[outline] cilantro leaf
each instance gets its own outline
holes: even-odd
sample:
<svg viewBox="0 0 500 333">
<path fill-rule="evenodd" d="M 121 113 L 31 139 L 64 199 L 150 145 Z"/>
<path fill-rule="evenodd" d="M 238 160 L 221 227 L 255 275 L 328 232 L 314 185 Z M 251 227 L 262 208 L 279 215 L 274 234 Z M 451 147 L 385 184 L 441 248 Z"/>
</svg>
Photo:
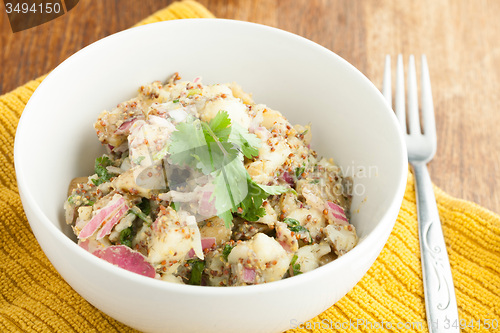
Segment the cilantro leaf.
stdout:
<svg viewBox="0 0 500 333">
<path fill-rule="evenodd" d="M 230 229 L 232 225 L 233 216 L 232 215 L 232 210 L 227 210 L 220 213 L 218 211 L 218 217 L 219 217 L 224 220 L 224 221 L 226 228 Z"/>
<path fill-rule="evenodd" d="M 217 138 L 221 141 L 228 141 L 230 133 L 232 132 L 231 124 L 231 120 L 228 115 L 227 111 L 219 111 L 215 117 L 210 120 L 209 126 Z"/>
<path fill-rule="evenodd" d="M 262 206 L 263 201 L 271 195 L 277 195 L 288 191 L 288 188 L 283 186 L 272 186 L 260 185 L 255 182 L 248 176 L 247 180 L 248 190 L 248 194 L 246 198 L 241 202 L 239 207 L 242 208 L 242 213 L 238 214 L 246 220 L 254 222 L 265 215 L 265 210 Z"/>
<path fill-rule="evenodd" d="M 149 215 L 151 211 L 151 205 L 150 200 L 146 198 L 142 198 L 141 203 L 140 203 L 137 205 L 138 207 L 144 214 Z"/>
<path fill-rule="evenodd" d="M 210 162 L 209 150 L 200 121 L 196 120 L 196 121 L 177 123 L 176 130 L 172 134 L 169 149 L 170 156 L 172 163 L 182 166 L 186 165 L 192 168 L 197 168 L 202 169 L 205 174 L 207 174 L 213 171 Z"/>
<path fill-rule="evenodd" d="M 238 215 L 248 221 L 257 221 L 261 217 L 265 215 L 265 210 L 262 206 L 263 201 L 270 195 L 264 190 L 256 183 L 249 177 L 247 178 L 248 194 L 244 200 L 242 200 L 239 206 L 243 211 Z"/>
<path fill-rule="evenodd" d="M 278 195 L 286 192 L 290 190 L 288 187 L 284 186 L 271 186 L 256 184 L 269 195 Z"/>
<path fill-rule="evenodd" d="M 225 245 L 222 252 L 222 256 L 226 262 L 228 261 L 228 257 L 230 253 L 234 247 L 234 244 L 233 246 L 229 244 L 225 244 Z"/>
<path fill-rule="evenodd" d="M 231 163 L 234 159 L 238 159 L 240 153 L 239 152 L 232 143 L 228 142 L 211 142 L 208 144 L 210 157 L 209 164 L 211 168 L 206 170 L 212 170 L 209 172 L 216 172 L 225 166 Z"/>
<path fill-rule="evenodd" d="M 215 206 L 218 216 L 224 220 L 227 227 L 230 227 L 232 220 L 231 212 L 236 212 L 238 208 L 238 204 L 247 198 L 249 190 L 246 180 L 248 174 L 242 162 L 238 157 L 230 163 L 224 166 L 216 173 L 214 181 L 215 188 L 212 197 L 215 197 Z"/>
<path fill-rule="evenodd" d="M 191 266 L 191 275 L 189 279 L 188 284 L 193 285 L 201 285 L 202 277 L 203 272 L 205 267 L 205 262 L 201 260 L 188 260 L 188 262 Z"/>
<path fill-rule="evenodd" d="M 261 142 L 259 138 L 255 135 L 250 133 L 240 125 L 237 123 L 232 123 L 227 111 L 222 110 L 210 121 L 209 125 L 213 132 L 218 138 L 221 141 L 228 141 L 236 145 L 247 158 L 251 158 L 258 155 Z"/>
<path fill-rule="evenodd" d="M 296 179 L 302 178 L 301 177 L 301 176 L 304 172 L 305 171 L 305 167 L 299 167 L 295 169 L 295 175 Z"/>
<path fill-rule="evenodd" d="M 295 253 L 290 263 L 290 267 L 289 271 L 291 276 L 295 276 L 301 274 L 303 273 L 300 270 L 300 264 L 296 264 L 298 257 Z"/>
<path fill-rule="evenodd" d="M 265 186 L 253 182 L 243 164 L 243 156 L 250 158 L 258 155 L 261 142 L 259 138 L 242 127 L 238 124 L 232 124 L 227 111 L 219 111 L 215 117 L 208 123 L 192 118 L 183 123 L 177 124 L 176 129 L 172 134 L 169 149 L 171 163 L 197 169 L 213 178 L 214 191 L 210 200 L 215 199 L 216 214 L 225 221 L 225 225 L 229 228 L 232 223 L 233 213 L 238 213 L 244 218 L 250 221 L 255 221 L 266 214 L 261 203 L 270 195 L 275 195 L 283 193 L 290 189 L 282 186 Z"/>
<path fill-rule="evenodd" d="M 236 123 L 233 123 L 231 133 L 229 138 L 231 142 L 233 142 L 239 146 L 243 154 L 248 158 L 256 157 L 259 153 L 259 149 L 261 145 L 261 140 L 254 134 L 250 133 L 240 125 Z"/>
<path fill-rule="evenodd" d="M 133 228 L 131 227 L 127 227 L 129 228 L 123 229 L 120 233 L 120 238 L 119 236 L 120 242 L 120 243 L 129 247 L 132 248 L 132 240 L 135 235 L 133 233 Z"/>
<path fill-rule="evenodd" d="M 301 225 L 299 221 L 295 219 L 291 218 L 285 218 L 283 222 L 287 224 L 289 229 L 294 232 L 299 233 L 306 233 L 306 231 L 309 235 L 310 241 L 311 244 L 312 242 L 312 238 L 308 229 Z"/>
<path fill-rule="evenodd" d="M 128 213 L 132 213 L 142 220 L 148 225 L 151 225 L 153 221 L 152 220 L 149 215 L 146 214 L 142 211 L 136 206 L 133 206 L 128 212 Z"/>
<path fill-rule="evenodd" d="M 92 179 L 92 182 L 97 186 L 101 184 L 109 181 L 112 177 L 107 170 L 106 167 L 112 165 L 112 161 L 110 160 L 108 156 L 104 155 L 103 156 L 96 158 L 94 166 L 95 173 L 98 175 L 98 179 Z"/>
<path fill-rule="evenodd" d="M 211 129 L 210 124 L 202 123 L 203 128 L 205 132 L 205 136 L 210 143 L 209 148 L 212 167 L 216 170 L 214 174 L 214 181 L 215 189 L 212 195 L 215 199 L 215 205 L 218 215 L 224 220 L 226 227 L 230 228 L 232 221 L 232 216 L 229 211 L 235 212 L 239 203 L 247 196 L 248 188 L 242 180 L 247 179 L 248 173 L 244 167 L 241 155 L 232 143 L 222 141 L 227 132 L 225 130 L 230 123 L 229 119 L 226 112 L 219 112 L 212 124 L 215 128 Z M 222 136 L 222 139 L 217 136 L 214 129 Z"/>
<path fill-rule="evenodd" d="M 173 201 L 170 203 L 170 207 L 171 207 L 176 211 L 180 210 L 179 209 L 179 205 L 177 204 Z"/>
</svg>

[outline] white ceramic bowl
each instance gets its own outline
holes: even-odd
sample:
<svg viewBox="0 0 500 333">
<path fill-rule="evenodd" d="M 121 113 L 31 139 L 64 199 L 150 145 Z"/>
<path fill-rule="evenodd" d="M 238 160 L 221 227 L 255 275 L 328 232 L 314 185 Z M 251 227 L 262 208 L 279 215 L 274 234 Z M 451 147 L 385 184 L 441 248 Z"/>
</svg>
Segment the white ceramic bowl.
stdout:
<svg viewBox="0 0 500 333">
<path fill-rule="evenodd" d="M 402 201 L 407 175 L 406 151 L 395 117 L 374 85 L 354 67 L 330 51 L 304 38 L 266 26 L 227 20 L 190 19 L 158 23 L 127 30 L 103 39 L 81 50 L 57 67 L 43 82 L 33 95 L 25 109 L 18 126 L 15 143 L 15 163 L 18 185 L 24 208 L 32 229 L 44 252 L 61 275 L 76 291 L 96 307 L 125 324 L 144 331 L 195 332 L 278 332 L 312 318 L 339 300 L 360 280 L 375 260 L 390 234 Z M 354 173 L 355 193 L 352 208 L 352 222 L 357 228 L 361 240 L 353 250 L 335 261 L 306 274 L 263 285 L 223 288 L 178 285 L 147 278 L 116 267 L 92 255 L 76 245 L 70 237 L 73 233 L 63 220 L 63 206 L 69 181 L 74 177 L 92 173 L 94 160 L 102 151 L 92 125 L 98 113 L 134 96 L 139 85 L 155 80 L 164 80 L 177 70 L 187 80 L 201 75 L 206 83 L 237 82 L 258 101 L 280 111 L 294 123 L 312 123 L 313 145 L 322 155 L 333 157 L 348 175 Z"/>
</svg>

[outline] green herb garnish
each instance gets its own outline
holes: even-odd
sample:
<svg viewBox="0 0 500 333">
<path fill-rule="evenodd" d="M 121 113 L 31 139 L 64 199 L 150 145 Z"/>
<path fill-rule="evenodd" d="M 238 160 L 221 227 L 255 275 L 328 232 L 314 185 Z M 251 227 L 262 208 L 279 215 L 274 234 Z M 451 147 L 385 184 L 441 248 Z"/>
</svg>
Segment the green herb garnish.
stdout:
<svg viewBox="0 0 500 333">
<path fill-rule="evenodd" d="M 237 213 L 242 217 L 250 221 L 254 221 L 265 215 L 265 210 L 261 207 L 262 203 L 268 196 L 283 193 L 289 189 L 285 186 L 263 186 L 252 181 L 243 163 L 243 156 L 250 158 L 257 156 L 261 142 L 259 138 L 237 124 L 231 124 L 231 120 L 226 111 L 220 111 L 209 123 L 192 118 L 176 126 L 176 131 L 172 133 L 169 151 L 172 162 L 181 166 L 187 166 L 197 169 L 206 175 L 211 175 L 213 179 L 214 189 L 212 196 L 215 200 L 215 206 L 218 216 L 224 220 L 227 227 L 231 227 L 233 218 L 232 213 Z"/>
<path fill-rule="evenodd" d="M 106 167 L 112 165 L 112 161 L 110 160 L 108 156 L 104 155 L 101 157 L 96 158 L 94 168 L 96 175 L 97 173 L 98 179 L 92 179 L 92 182 L 97 186 L 101 184 L 109 181 L 112 177 L 107 170 Z"/>
<path fill-rule="evenodd" d="M 301 178 L 301 176 L 304 172 L 305 171 L 305 167 L 299 167 L 295 169 L 295 175 L 297 179 Z"/>
<path fill-rule="evenodd" d="M 149 215 L 151 211 L 150 200 L 146 198 L 142 198 L 142 201 L 137 206 L 144 214 Z"/>
<path fill-rule="evenodd" d="M 290 269 L 289 271 L 291 276 L 295 276 L 301 274 L 303 273 L 300 270 L 300 264 L 296 264 L 298 257 L 295 253 L 290 263 Z"/>
<path fill-rule="evenodd" d="M 149 215 L 151 211 L 150 203 L 149 199 L 143 197 L 141 203 L 138 204 L 130 209 L 129 209 L 128 213 L 132 213 L 145 222 L 149 225 L 152 223 L 152 219 Z"/>
<path fill-rule="evenodd" d="M 73 204 L 87 206 L 92 206 L 96 203 L 95 202 L 84 197 L 78 194 L 74 194 L 70 196 L 67 198 L 68 203 Z M 75 197 L 79 197 L 79 199 L 76 199 L 76 203 L 75 201 Z"/>
<path fill-rule="evenodd" d="M 289 229 L 294 232 L 299 233 L 303 233 L 307 232 L 308 235 L 309 233 L 310 243 L 312 243 L 312 238 L 308 229 L 301 225 L 300 226 L 300 222 L 295 219 L 291 218 L 285 218 L 283 222 L 287 224 Z"/>
<path fill-rule="evenodd" d="M 189 279 L 188 284 L 193 285 L 201 285 L 203 271 L 205 267 L 205 262 L 201 260 L 200 260 L 192 259 L 194 260 L 190 260 L 186 261 L 191 265 L 191 275 Z"/>
<path fill-rule="evenodd" d="M 132 227 L 128 227 L 130 228 L 123 229 L 120 233 L 120 243 L 129 247 L 132 248 L 132 240 L 134 236 Z"/>
<path fill-rule="evenodd" d="M 136 206 L 133 206 L 128 212 L 128 213 L 132 213 L 142 220 L 148 224 L 146 225 L 150 225 L 152 222 L 151 218 L 143 212 Z"/>
<path fill-rule="evenodd" d="M 222 256 L 226 262 L 228 261 L 228 257 L 230 253 L 234 247 L 235 246 L 233 246 L 229 244 L 225 244 L 225 245 L 222 252 Z"/>
<path fill-rule="evenodd" d="M 289 190 L 287 187 L 281 186 L 271 186 L 261 185 L 256 183 L 248 176 L 247 180 L 248 186 L 248 194 L 243 201 L 239 205 L 242 209 L 242 213 L 237 214 L 248 221 L 257 221 L 261 217 L 262 217 L 266 214 L 265 210 L 262 206 L 263 201 L 271 195 L 277 195 L 285 192 Z"/>
<path fill-rule="evenodd" d="M 171 203 L 170 201 L 170 207 L 171 207 L 176 211 L 178 211 L 179 207 L 179 205 L 172 201 Z"/>
</svg>

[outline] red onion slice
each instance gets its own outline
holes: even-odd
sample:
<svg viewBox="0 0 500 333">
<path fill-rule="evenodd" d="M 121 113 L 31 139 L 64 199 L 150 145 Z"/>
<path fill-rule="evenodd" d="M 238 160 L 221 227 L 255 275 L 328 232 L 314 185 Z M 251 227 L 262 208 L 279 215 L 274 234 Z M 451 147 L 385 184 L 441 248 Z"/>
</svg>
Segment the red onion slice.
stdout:
<svg viewBox="0 0 500 333">
<path fill-rule="evenodd" d="M 92 253 L 98 257 L 105 260 L 110 263 L 117 266 L 132 272 L 148 277 L 154 278 L 156 273 L 154 268 L 146 259 L 141 253 L 135 251 L 124 245 L 115 245 L 102 249 L 98 250 Z"/>
<path fill-rule="evenodd" d="M 328 200 L 325 204 L 325 208 L 327 209 L 328 213 L 328 219 L 338 224 L 343 225 L 347 225 L 350 223 L 349 222 L 342 207 Z"/>
<path fill-rule="evenodd" d="M 128 207 L 125 202 L 125 200 L 118 194 L 114 195 L 119 197 L 117 200 L 113 199 L 108 205 L 97 211 L 97 214 L 83 227 L 78 236 L 79 239 L 84 239 L 89 237 L 93 235 L 99 227 L 105 223 L 109 222 L 108 219 L 110 219 L 112 223 L 116 224 L 115 217 L 118 212 L 123 212 L 123 210 L 127 211 Z M 123 214 L 119 217 L 121 218 Z M 126 207 L 125 209 L 122 207 Z M 114 224 L 110 227 L 114 226 Z"/>
</svg>

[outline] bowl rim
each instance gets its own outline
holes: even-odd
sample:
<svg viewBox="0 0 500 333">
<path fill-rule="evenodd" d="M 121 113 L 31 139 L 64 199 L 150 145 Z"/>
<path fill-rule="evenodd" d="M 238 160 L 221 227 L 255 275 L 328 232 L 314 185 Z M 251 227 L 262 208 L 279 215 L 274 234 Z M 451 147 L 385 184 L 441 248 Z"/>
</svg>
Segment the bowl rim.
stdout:
<svg viewBox="0 0 500 333">
<path fill-rule="evenodd" d="M 20 118 L 16 131 L 14 146 L 14 161 L 19 192 L 34 213 L 38 216 L 40 224 L 64 246 L 75 254 L 90 262 L 104 272 L 113 275 L 118 275 L 122 278 L 131 282 L 168 292 L 188 293 L 211 296 L 218 295 L 243 295 L 268 292 L 270 290 L 284 289 L 310 282 L 347 261 L 368 251 L 374 251 L 373 242 L 379 243 L 378 239 L 383 238 L 384 242 L 380 247 L 379 253 L 385 244 L 390 233 L 386 229 L 392 230 L 395 220 L 391 216 L 399 210 L 403 199 L 407 178 L 407 153 L 403 138 L 402 132 L 397 130 L 400 160 L 398 165 L 401 172 L 396 191 L 393 195 L 389 208 L 384 212 L 376 227 L 365 237 L 365 241 L 361 242 L 345 255 L 338 258 L 332 262 L 301 275 L 268 283 L 248 286 L 235 286 L 228 288 L 212 288 L 205 286 L 196 286 L 171 283 L 137 274 L 118 267 L 96 257 L 79 246 L 68 237 L 52 223 L 35 200 L 23 176 L 25 172 L 24 166 L 20 160 L 25 142 L 18 139 L 28 135 L 25 129 L 28 116 L 33 112 L 32 107 L 36 102 L 39 96 L 65 68 L 90 51 L 100 47 L 100 45 L 114 39 L 121 38 L 125 35 L 157 30 L 160 26 L 204 25 L 208 24 L 237 25 L 249 29 L 255 29 L 278 35 L 282 38 L 294 40 L 319 52 L 327 54 L 357 77 L 361 84 L 367 87 L 373 99 L 378 100 L 386 106 L 385 110 L 389 115 L 389 120 L 394 129 L 400 129 L 396 117 L 380 92 L 367 77 L 351 64 L 332 51 L 306 38 L 290 32 L 261 24 L 229 19 L 206 18 L 195 18 L 159 22 L 135 27 L 112 34 L 94 42 L 78 51 L 66 59 L 47 75 L 35 91 L 26 106 Z"/>
</svg>

